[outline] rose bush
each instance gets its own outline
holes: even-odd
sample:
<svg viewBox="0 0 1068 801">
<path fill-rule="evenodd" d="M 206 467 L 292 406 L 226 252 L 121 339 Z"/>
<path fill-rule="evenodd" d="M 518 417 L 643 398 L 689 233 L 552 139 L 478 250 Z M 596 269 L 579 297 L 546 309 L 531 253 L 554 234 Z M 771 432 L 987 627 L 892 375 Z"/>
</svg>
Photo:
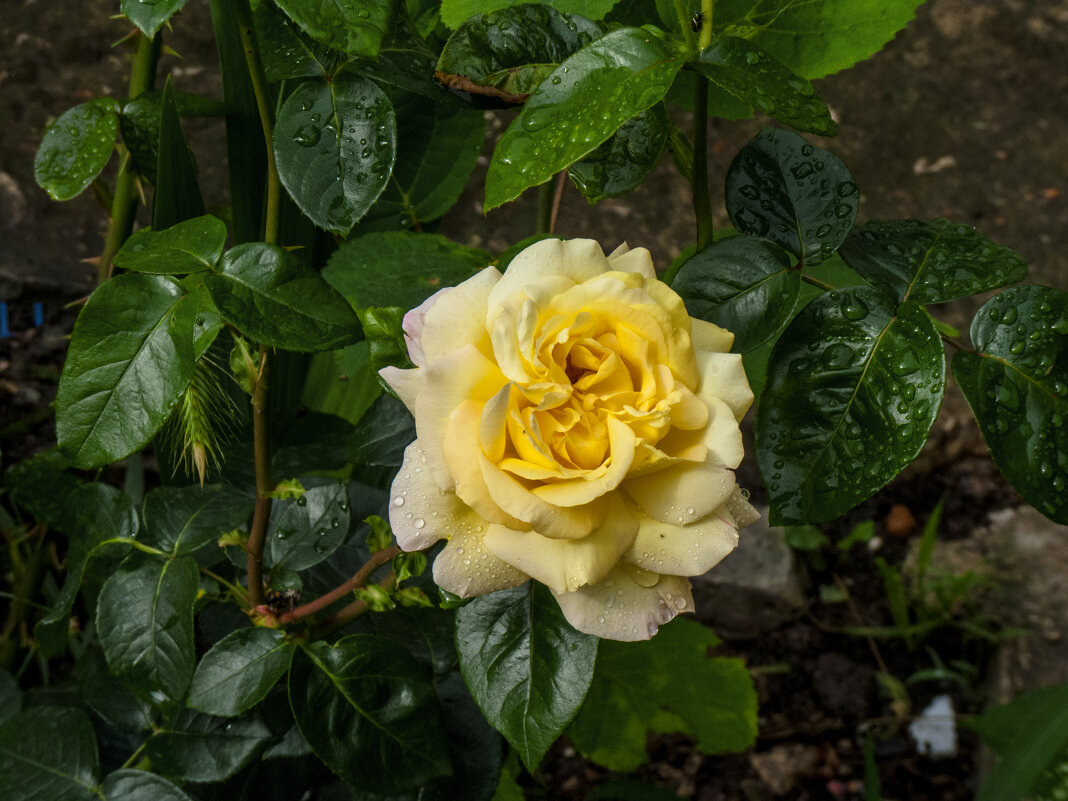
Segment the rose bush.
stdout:
<svg viewBox="0 0 1068 801">
<path fill-rule="evenodd" d="M 403 550 L 425 549 L 443 537 L 449 541 L 434 562 L 434 580 L 445 589 L 464 598 L 514 586 L 532 577 L 550 587 L 570 623 L 581 631 L 618 640 L 645 639 L 680 612 L 694 609 L 688 577 L 706 572 L 737 545 L 738 529 L 758 518 L 732 473 L 744 455 L 738 422 L 753 400 L 739 355 L 728 353 L 734 335 L 714 325 L 690 318 L 680 297 L 656 278 L 649 252 L 622 246 L 606 258 L 595 241 L 545 239 L 515 256 L 504 276 L 491 266 L 456 287 L 443 289 L 405 317 L 404 328 L 414 369 L 385 368 L 380 373 L 415 415 L 417 435 L 393 484 L 389 521 Z"/>
</svg>

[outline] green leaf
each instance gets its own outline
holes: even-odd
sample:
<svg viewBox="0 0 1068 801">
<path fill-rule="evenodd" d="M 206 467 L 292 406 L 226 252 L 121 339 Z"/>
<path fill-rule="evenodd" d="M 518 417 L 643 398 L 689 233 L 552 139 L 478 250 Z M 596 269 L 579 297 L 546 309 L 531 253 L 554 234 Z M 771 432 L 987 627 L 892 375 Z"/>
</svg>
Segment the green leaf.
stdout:
<svg viewBox="0 0 1068 801">
<path fill-rule="evenodd" d="M 134 551 L 104 585 L 97 602 L 96 627 L 110 670 L 159 705 L 177 702 L 184 696 L 194 670 L 193 607 L 199 585 L 199 572 L 195 560 L 185 556 L 168 560 Z"/>
<path fill-rule="evenodd" d="M 683 63 L 671 41 L 655 29 L 622 28 L 584 47 L 561 64 L 535 91 L 498 142 L 487 174 L 484 207 L 487 211 L 517 197 L 527 188 L 545 182 L 557 172 L 587 155 L 605 141 L 629 119 L 662 99 Z"/>
<path fill-rule="evenodd" d="M 51 528 L 66 532 L 73 513 L 67 497 L 82 484 L 81 480 L 70 472 L 71 461 L 57 449 L 52 449 L 15 463 L 8 468 L 4 476 L 4 481 L 10 497 L 17 505 Z"/>
<path fill-rule="evenodd" d="M 402 402 L 385 392 L 372 405 L 356 427 L 352 438 L 354 445 L 349 455 L 353 462 L 360 465 L 395 467 L 402 463 L 404 450 L 416 437 L 414 418 Z"/>
<path fill-rule="evenodd" d="M 343 74 L 330 81 L 303 82 L 287 99 L 279 111 L 273 135 L 273 147 L 280 179 L 300 210 L 319 227 L 343 235 L 368 211 L 388 183 L 396 156 L 396 126 L 394 113 L 389 98 L 368 78 Z"/>
<path fill-rule="evenodd" d="M 262 344 L 297 351 L 331 350 L 354 342 L 359 336 L 358 319 L 344 299 L 316 272 L 282 248 L 264 243 L 247 243 L 224 253 L 218 272 L 204 275 L 204 282 L 222 316 L 245 335 Z"/>
<path fill-rule="evenodd" d="M 397 232 L 371 233 L 343 244 L 330 258 L 321 275 L 342 294 L 353 308 L 384 307 L 414 308 L 440 289 L 462 282 L 489 264 L 489 255 L 482 251 L 461 246 L 440 235 Z"/>
<path fill-rule="evenodd" d="M 101 789 L 105 801 L 193 801 L 189 796 L 173 784 L 160 776 L 139 769 L 120 769 L 108 775 Z"/>
<path fill-rule="evenodd" d="M 151 762 L 153 770 L 176 781 L 189 782 L 216 782 L 228 778 L 246 766 L 276 738 L 258 715 L 249 714 L 236 718 L 215 717 L 187 709 L 182 711 L 166 726 L 159 728 L 146 743 L 145 755 Z"/>
<path fill-rule="evenodd" d="M 992 243 L 970 226 L 941 219 L 929 221 L 909 220 L 871 221 L 855 227 L 838 251 L 846 263 L 871 283 L 901 301 L 910 300 L 923 304 L 943 302 L 994 289 L 1022 280 L 1027 274 L 1027 265 L 1012 249 Z"/>
<path fill-rule="evenodd" d="M 481 110 L 445 103 L 429 103 L 422 96 L 398 91 L 392 97 L 397 120 L 397 158 L 389 184 L 356 229 L 353 234 L 385 229 L 409 228 L 441 217 L 457 202 L 475 165 L 484 140 L 485 120 Z"/>
<path fill-rule="evenodd" d="M 535 771 L 544 754 L 575 716 L 589 689 L 598 647 L 598 638 L 578 632 L 568 624 L 550 591 L 535 581 L 521 586 L 478 597 L 457 612 L 456 639 L 461 671 L 472 694 L 486 718 L 514 747 L 530 772 Z"/>
<path fill-rule="evenodd" d="M 683 732 L 696 738 L 699 751 L 709 754 L 743 751 L 754 742 L 757 731 L 757 696 L 744 663 L 739 659 L 709 656 L 709 651 L 721 642 L 712 631 L 695 622 L 681 618 L 662 628 L 650 641 L 627 643 L 603 640 L 587 700 L 566 735 L 586 757 L 615 771 L 631 772 L 649 760 L 645 745 L 649 733 Z"/>
<path fill-rule="evenodd" d="M 197 178 L 197 168 L 182 129 L 174 91 L 168 75 L 161 98 L 160 109 L 159 135 L 152 212 L 152 226 L 157 230 L 163 230 L 183 221 L 203 215 L 205 210 Z"/>
<path fill-rule="evenodd" d="M 228 485 L 214 484 L 203 488 L 196 485 L 181 487 L 160 487 L 149 492 L 145 497 L 143 507 L 145 526 L 144 542 L 157 548 L 178 555 L 189 553 L 217 540 L 224 534 L 244 525 L 253 511 L 254 500 L 250 496 Z"/>
<path fill-rule="evenodd" d="M 77 318 L 56 396 L 57 437 L 61 449 L 70 454 L 76 467 L 87 468 L 108 464 L 144 446 L 160 428 L 192 377 L 195 304 L 189 301 L 178 284 L 165 277 L 129 274 L 111 279 L 95 290 Z"/>
<path fill-rule="evenodd" d="M 133 160 L 134 168 L 152 183 L 156 184 L 160 128 L 162 92 L 151 90 L 125 101 L 120 109 L 119 120 L 122 138 Z M 183 117 L 220 116 L 227 112 L 226 105 L 214 99 L 190 93 L 175 92 L 174 97 L 179 115 Z"/>
<path fill-rule="evenodd" d="M 261 2 L 254 10 L 254 17 L 260 51 L 266 77 L 272 83 L 290 78 L 327 76 L 334 72 L 344 57 L 337 51 L 323 45 L 308 36 L 271 2 Z"/>
<path fill-rule="evenodd" d="M 89 708 L 107 724 L 122 732 L 140 733 L 148 731 L 154 726 L 154 711 L 151 705 L 131 691 L 118 679 L 109 672 L 102 654 L 98 652 L 94 658 L 92 671 L 81 684 L 79 690 Z"/>
<path fill-rule="evenodd" d="M 135 233 L 127 239 L 114 258 L 115 266 L 131 271 L 158 274 L 183 274 L 212 269 L 222 254 L 225 247 L 227 233 L 226 224 L 214 216 L 206 215 L 179 223 L 162 231 L 144 229 Z"/>
<path fill-rule="evenodd" d="M 826 293 L 809 304 L 787 328 L 773 350 L 768 366 L 768 377 L 756 418 L 757 457 L 770 494 L 772 525 L 822 522 L 835 518 L 882 487 L 920 452 L 940 406 L 945 385 L 945 362 L 941 341 L 922 307 L 910 302 L 898 307 L 875 289 L 849 288 Z"/>
<path fill-rule="evenodd" d="M 658 103 L 624 123 L 614 135 L 586 157 L 568 167 L 568 175 L 590 204 L 609 197 L 615 197 L 635 189 L 655 167 L 667 142 L 669 121 L 664 103 Z"/>
<path fill-rule="evenodd" d="M 288 670 L 294 646 L 286 640 L 284 631 L 257 627 L 249 627 L 233 632 L 214 645 L 202 658 L 194 673 L 187 703 L 192 707 L 213 715 L 230 716 L 241 714 L 259 702 Z"/>
<path fill-rule="evenodd" d="M 28 709 L 7 720 L 0 728 L 0 787 L 4 787 L 4 798 L 13 801 L 89 801 L 94 798 L 93 788 L 98 779 L 99 769 L 96 738 L 89 720 L 81 709 L 43 706 Z"/>
<path fill-rule="evenodd" d="M 268 534 L 268 546 L 264 555 L 266 565 L 274 569 L 303 570 L 328 558 L 345 541 L 349 528 L 349 508 L 345 483 L 331 482 L 321 486 L 311 487 L 298 499 L 274 504 L 274 508 L 280 510 L 273 515 Z"/>
<path fill-rule="evenodd" d="M 117 103 L 109 98 L 98 98 L 76 106 L 66 111 L 47 128 L 34 160 L 35 181 L 55 200 L 68 200 L 80 194 L 100 173 L 110 159 L 118 128 Z"/>
<path fill-rule="evenodd" d="M 735 333 L 734 352 L 746 353 L 777 338 L 796 312 L 801 286 L 801 274 L 792 268 L 792 257 L 772 241 L 744 235 L 724 239 L 695 254 L 683 264 L 672 283 L 672 287 L 683 299 L 690 315 L 716 324 Z"/>
<path fill-rule="evenodd" d="M 34 636 L 42 652 L 47 656 L 59 655 L 67 642 L 70 614 L 79 591 L 86 563 L 95 548 L 111 538 L 134 538 L 138 530 L 137 514 L 128 495 L 117 488 L 99 482 L 79 486 L 63 498 L 70 509 L 67 530 L 71 544 L 66 557 L 67 575 L 59 596 L 50 612 L 35 625 Z"/>
<path fill-rule="evenodd" d="M 196 316 L 193 329 L 194 341 L 194 358 L 198 361 L 203 357 L 214 342 L 225 323 L 214 303 L 201 278 L 197 273 L 182 279 L 181 284 L 188 290 L 196 309 Z"/>
<path fill-rule="evenodd" d="M 976 730 L 987 744 L 998 753 L 999 759 L 986 778 L 977 795 L 977 801 L 1016 801 L 1023 796 L 1032 794 L 1044 771 L 1054 766 L 1056 759 L 1068 744 L 1068 683 L 1029 691 L 1019 696 L 1007 704 L 991 708 L 977 718 L 962 721 L 961 725 Z"/>
<path fill-rule="evenodd" d="M 732 35 L 715 37 L 692 64 L 693 68 L 727 93 L 798 130 L 832 136 L 837 128 L 824 101 L 816 94 L 810 82 L 798 76 L 755 43 Z"/>
<path fill-rule="evenodd" d="M 0 670 L 0 724 L 19 713 L 22 707 L 22 694 L 17 682 L 8 670 Z"/>
<path fill-rule="evenodd" d="M 546 4 L 522 3 L 471 17 L 461 25 L 445 44 L 435 70 L 435 77 L 447 86 L 472 93 L 500 98 L 508 102 L 522 102 L 563 61 L 602 34 L 601 28 L 585 17 L 561 13 Z"/>
<path fill-rule="evenodd" d="M 477 14 L 487 14 L 508 7 L 526 4 L 526 0 L 441 0 L 441 19 L 449 28 L 456 28 L 468 18 Z M 580 15 L 596 20 L 605 16 L 620 0 L 549 0 L 546 4 L 560 12 Z"/>
<path fill-rule="evenodd" d="M 311 358 L 306 376 L 301 401 L 304 406 L 313 411 L 339 416 L 355 425 L 383 390 L 375 372 L 371 367 L 369 359 L 369 342 L 363 341 L 339 350 L 316 354 Z"/>
<path fill-rule="evenodd" d="M 399 0 L 393 6 L 393 10 L 377 58 L 356 58 L 346 62 L 345 71 L 372 79 L 378 84 L 396 87 L 408 92 L 413 92 L 436 102 L 458 103 L 434 79 L 433 72 L 438 53 L 438 46 L 433 48 L 423 39 L 406 8 L 406 3 Z"/>
<path fill-rule="evenodd" d="M 333 647 L 322 641 L 307 644 L 295 653 L 288 683 L 294 717 L 305 739 L 322 761 L 351 786 L 383 794 L 398 793 L 413 789 L 451 771 L 430 676 L 420 668 L 402 646 L 377 635 L 357 634 L 343 638 Z"/>
<path fill-rule="evenodd" d="M 361 0 L 355 3 L 332 0 L 276 0 L 277 5 L 312 38 L 332 48 L 354 56 L 377 56 L 386 29 L 391 5 L 390 0 Z"/>
<path fill-rule="evenodd" d="M 153 37 L 163 24 L 172 16 L 184 7 L 186 0 L 122 0 L 121 5 L 122 13 L 142 31 L 145 36 Z"/>
<path fill-rule="evenodd" d="M 833 154 L 807 143 L 797 134 L 767 127 L 741 149 L 732 161 L 726 176 L 725 203 L 732 223 L 739 231 L 767 238 L 799 257 L 803 265 L 817 263 L 831 256 L 848 235 L 856 217 L 859 193 L 845 165 Z"/>
<path fill-rule="evenodd" d="M 751 0 L 722 0 L 715 6 L 715 26 L 718 31 L 728 31 L 751 39 L 797 74 L 812 79 L 845 69 L 877 52 L 913 18 L 915 9 L 923 0 L 814 0 L 800 4 L 794 0 L 764 0 L 756 4 Z"/>
<path fill-rule="evenodd" d="M 970 333 L 975 352 L 960 350 L 953 356 L 953 373 L 972 409 L 997 467 L 1028 502 L 1056 523 L 1068 523 L 1068 493 L 1065 489 L 1068 467 L 1068 292 L 1041 286 L 1027 285 L 1008 289 L 985 303 L 973 319 Z"/>
</svg>

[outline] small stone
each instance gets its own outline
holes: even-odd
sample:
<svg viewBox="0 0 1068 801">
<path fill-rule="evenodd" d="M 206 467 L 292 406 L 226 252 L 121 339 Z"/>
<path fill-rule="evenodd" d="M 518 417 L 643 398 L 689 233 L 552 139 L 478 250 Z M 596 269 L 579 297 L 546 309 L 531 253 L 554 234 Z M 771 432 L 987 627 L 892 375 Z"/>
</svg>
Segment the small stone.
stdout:
<svg viewBox="0 0 1068 801">
<path fill-rule="evenodd" d="M 908 507 L 901 504 L 897 504 L 892 507 L 885 520 L 884 525 L 887 534 L 903 539 L 908 538 L 915 530 L 917 523 L 916 519 Z"/>
</svg>

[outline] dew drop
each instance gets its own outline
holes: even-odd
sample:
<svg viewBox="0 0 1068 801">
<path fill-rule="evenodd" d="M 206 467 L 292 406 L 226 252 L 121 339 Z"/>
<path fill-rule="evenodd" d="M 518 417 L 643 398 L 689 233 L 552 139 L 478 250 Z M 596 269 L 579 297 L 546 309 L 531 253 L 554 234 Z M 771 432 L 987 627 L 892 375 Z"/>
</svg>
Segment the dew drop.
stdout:
<svg viewBox="0 0 1068 801">
<path fill-rule="evenodd" d="M 421 518 L 416 518 L 412 524 L 415 529 L 422 529 L 425 525 L 425 520 Z"/>
</svg>

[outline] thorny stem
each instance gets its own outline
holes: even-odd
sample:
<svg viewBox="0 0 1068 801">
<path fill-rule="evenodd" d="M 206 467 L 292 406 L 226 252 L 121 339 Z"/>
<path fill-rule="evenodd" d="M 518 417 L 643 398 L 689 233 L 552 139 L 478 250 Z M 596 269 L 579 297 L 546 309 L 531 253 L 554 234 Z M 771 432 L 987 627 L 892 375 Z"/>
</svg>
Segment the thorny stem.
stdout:
<svg viewBox="0 0 1068 801">
<path fill-rule="evenodd" d="M 124 146 L 119 146 L 120 162 L 112 199 L 110 220 L 98 266 L 98 284 L 103 284 L 111 275 L 113 257 L 131 232 L 139 195 L 137 186 L 138 176 L 134 170 L 130 153 Z M 149 38 L 138 32 L 138 43 L 131 70 L 128 95 L 131 99 L 153 88 L 161 43 L 161 35 Z"/>
<path fill-rule="evenodd" d="M 254 457 L 256 478 L 256 499 L 248 544 L 248 594 L 249 608 L 254 609 L 264 602 L 263 573 L 263 554 L 271 502 L 269 494 L 274 488 L 270 465 L 267 412 L 268 408 L 268 354 L 266 346 L 260 345 L 258 371 L 252 396 Z M 273 151 L 273 118 L 269 92 L 255 33 L 251 9 L 248 0 L 236 0 L 235 5 L 243 48 L 261 122 L 266 147 L 267 167 L 267 191 L 263 241 L 276 245 L 278 237 L 281 186 Z"/>
<path fill-rule="evenodd" d="M 287 624 L 307 617 L 327 607 L 351 593 L 355 589 L 365 586 L 369 579 L 378 568 L 392 560 L 399 550 L 397 546 L 392 546 L 372 554 L 369 560 L 348 580 L 334 589 L 315 600 L 297 607 L 291 611 L 281 614 L 278 619 L 280 623 Z"/>
<path fill-rule="evenodd" d="M 317 628 L 318 634 L 326 634 L 343 627 L 368 611 L 368 605 L 362 600 L 356 600 L 325 620 Z M 388 590 L 393 587 L 396 579 L 395 573 L 391 570 L 383 579 L 378 582 L 378 586 Z"/>
</svg>

